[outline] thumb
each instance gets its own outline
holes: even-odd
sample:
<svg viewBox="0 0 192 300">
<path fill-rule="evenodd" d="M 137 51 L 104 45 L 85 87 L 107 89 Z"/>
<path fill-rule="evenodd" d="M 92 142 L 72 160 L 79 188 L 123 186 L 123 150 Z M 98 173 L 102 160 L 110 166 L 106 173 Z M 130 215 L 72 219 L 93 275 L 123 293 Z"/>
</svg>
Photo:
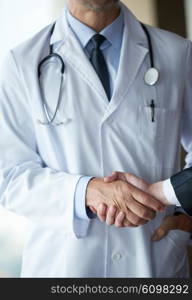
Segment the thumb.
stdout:
<svg viewBox="0 0 192 300">
<path fill-rule="evenodd" d="M 118 172 L 113 172 L 111 175 L 104 177 L 104 182 L 106 183 L 110 183 L 117 180 L 118 178 Z"/>
<path fill-rule="evenodd" d="M 177 220 L 178 218 L 174 216 L 166 216 L 163 220 L 161 226 L 157 228 L 152 236 L 151 240 L 154 241 L 159 241 L 165 237 L 169 232 L 171 230 L 175 229 L 176 227 Z"/>
<path fill-rule="evenodd" d="M 128 180 L 128 178 L 126 178 L 130 175 L 127 173 L 126 173 L 115 171 L 117 172 L 111 172 L 113 173 L 109 176 L 104 178 L 104 182 L 105 182 L 109 183 L 114 181 L 117 180 L 121 180 L 127 182 Z"/>
<path fill-rule="evenodd" d="M 170 231 L 168 230 L 164 227 L 163 226 L 162 224 L 160 227 L 156 229 L 151 238 L 152 241 L 155 242 L 162 240 L 168 233 Z"/>
</svg>

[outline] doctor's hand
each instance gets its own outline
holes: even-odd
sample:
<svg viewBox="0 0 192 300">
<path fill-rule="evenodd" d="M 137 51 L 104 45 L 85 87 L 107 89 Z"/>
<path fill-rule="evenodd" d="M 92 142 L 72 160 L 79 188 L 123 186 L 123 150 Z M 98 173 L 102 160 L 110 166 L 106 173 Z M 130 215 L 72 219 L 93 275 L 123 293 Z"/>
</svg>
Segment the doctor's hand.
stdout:
<svg viewBox="0 0 192 300">
<path fill-rule="evenodd" d="M 156 229 L 151 239 L 155 242 L 159 241 L 165 237 L 171 230 L 180 230 L 192 233 L 192 220 L 189 216 L 182 213 L 176 216 L 173 215 L 165 217 L 160 227 Z"/>
<path fill-rule="evenodd" d="M 105 221 L 109 225 L 115 224 L 115 226 L 120 227 L 123 220 L 124 222 L 124 226 L 128 226 L 133 227 L 137 226 L 142 225 L 155 218 L 157 211 L 163 211 L 165 206 L 155 199 L 155 198 L 128 182 L 118 179 L 112 182 L 106 182 L 101 178 L 93 178 L 89 183 L 87 188 L 86 199 L 86 204 L 92 211 L 96 213 L 101 221 Z M 110 207 L 108 211 L 107 215 L 102 213 L 106 211 L 108 207 Z"/>
<path fill-rule="evenodd" d="M 168 205 L 169 204 L 166 199 L 163 193 L 163 184 L 162 182 L 158 182 L 154 184 L 149 184 L 145 181 L 144 180 L 133 175 L 128 173 L 118 172 L 113 172 L 112 175 L 104 178 L 104 182 L 109 183 L 111 183 L 117 180 L 121 180 L 125 182 L 127 182 L 139 189 L 144 191 L 146 193 L 151 195 L 161 203 L 164 207 Z M 98 217 L 103 221 L 109 220 L 107 219 L 113 220 L 113 224 L 110 225 L 115 225 L 119 227 L 123 227 L 127 226 L 125 217 L 120 219 L 118 217 L 115 209 L 111 207 L 106 205 L 103 203 L 95 213 L 97 213 Z"/>
</svg>

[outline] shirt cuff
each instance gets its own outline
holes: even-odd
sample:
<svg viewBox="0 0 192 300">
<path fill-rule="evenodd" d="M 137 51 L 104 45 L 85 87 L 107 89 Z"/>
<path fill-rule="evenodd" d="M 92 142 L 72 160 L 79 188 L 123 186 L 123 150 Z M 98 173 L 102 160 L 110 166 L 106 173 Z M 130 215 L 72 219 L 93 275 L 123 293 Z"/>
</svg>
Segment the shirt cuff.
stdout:
<svg viewBox="0 0 192 300">
<path fill-rule="evenodd" d="M 179 207 L 181 207 L 181 205 L 179 201 L 178 200 L 172 185 L 170 179 L 168 179 L 163 182 L 163 191 L 166 198 L 171 205 L 175 205 Z"/>
<path fill-rule="evenodd" d="M 90 211 L 88 207 L 86 207 L 85 199 L 86 197 L 86 192 L 89 181 L 94 177 L 82 176 L 84 177 L 81 177 L 76 187 L 75 196 L 75 217 L 81 219 L 85 220 L 89 220 L 94 217 L 94 214 Z"/>
</svg>

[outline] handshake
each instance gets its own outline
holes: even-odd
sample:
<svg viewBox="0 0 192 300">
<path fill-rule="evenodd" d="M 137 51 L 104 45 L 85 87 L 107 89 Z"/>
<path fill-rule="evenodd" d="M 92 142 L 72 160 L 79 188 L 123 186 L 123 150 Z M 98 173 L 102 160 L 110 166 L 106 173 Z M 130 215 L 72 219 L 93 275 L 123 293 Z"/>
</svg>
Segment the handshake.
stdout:
<svg viewBox="0 0 192 300">
<path fill-rule="evenodd" d="M 151 185 L 136 176 L 127 173 L 115 172 L 111 176 L 103 178 L 93 178 L 88 185 L 86 197 L 86 205 L 90 208 L 93 213 L 97 214 L 100 221 L 105 222 L 109 225 L 114 225 L 119 228 L 124 227 L 136 227 L 142 225 L 155 218 L 157 212 L 163 212 L 166 206 L 169 205 L 163 193 L 162 181 Z"/>
</svg>

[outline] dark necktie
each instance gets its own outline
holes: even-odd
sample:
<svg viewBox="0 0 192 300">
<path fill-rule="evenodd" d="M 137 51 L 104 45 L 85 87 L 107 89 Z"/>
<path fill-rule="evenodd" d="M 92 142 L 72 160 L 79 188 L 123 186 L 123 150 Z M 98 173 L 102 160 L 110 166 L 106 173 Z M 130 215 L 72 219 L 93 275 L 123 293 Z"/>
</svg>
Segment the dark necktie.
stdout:
<svg viewBox="0 0 192 300">
<path fill-rule="evenodd" d="M 106 93 L 109 100 L 109 102 L 111 97 L 110 92 L 110 83 L 109 74 L 106 62 L 103 54 L 101 50 L 100 51 L 100 47 L 102 44 L 106 39 L 105 37 L 99 34 L 95 34 L 91 39 L 92 43 L 93 43 L 94 47 L 91 54 L 90 59 L 91 62 L 100 79 L 102 83 Z"/>
</svg>

